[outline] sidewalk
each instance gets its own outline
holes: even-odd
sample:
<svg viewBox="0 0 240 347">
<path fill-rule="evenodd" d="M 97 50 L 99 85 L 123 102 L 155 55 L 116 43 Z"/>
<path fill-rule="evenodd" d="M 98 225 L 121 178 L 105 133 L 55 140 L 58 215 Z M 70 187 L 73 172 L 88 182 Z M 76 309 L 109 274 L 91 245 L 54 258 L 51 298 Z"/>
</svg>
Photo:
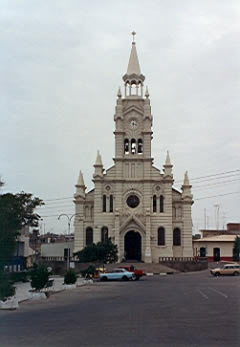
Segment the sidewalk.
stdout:
<svg viewBox="0 0 240 347">
<path fill-rule="evenodd" d="M 16 292 L 15 296 L 17 300 L 19 303 L 26 300 L 32 299 L 33 295 L 31 291 L 32 289 L 30 282 L 22 283 L 23 282 L 19 282 L 14 284 L 16 288 Z M 58 292 L 64 290 L 65 290 L 64 279 L 63 277 L 55 277 L 57 278 L 52 278 L 54 279 L 53 286 L 46 289 L 43 291 L 45 292 L 49 291 L 54 292 Z M 77 282 L 76 283 L 77 286 L 81 286 L 85 284 L 85 280 L 82 278 L 78 278 Z"/>
</svg>

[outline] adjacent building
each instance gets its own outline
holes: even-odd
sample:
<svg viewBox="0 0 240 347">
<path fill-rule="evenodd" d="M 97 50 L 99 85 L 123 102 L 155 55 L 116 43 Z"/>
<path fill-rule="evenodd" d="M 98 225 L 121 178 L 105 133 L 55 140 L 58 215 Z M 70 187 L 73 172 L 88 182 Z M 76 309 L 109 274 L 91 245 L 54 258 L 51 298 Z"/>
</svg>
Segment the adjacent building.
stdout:
<svg viewBox="0 0 240 347">
<path fill-rule="evenodd" d="M 118 246 L 119 254 L 119 260 L 137 260 L 149 263 L 154 262 L 159 262 L 159 257 L 189 257 L 193 255 L 192 244 L 192 222 L 191 207 L 193 203 L 193 198 L 187 172 L 185 174 L 181 190 L 177 190 L 172 186 L 174 181 L 170 156 L 167 152 L 163 170 L 156 167 L 152 156 L 151 145 L 153 136 L 151 107 L 148 89 L 144 87 L 145 76 L 141 72 L 135 44 L 133 41 L 127 71 L 123 76 L 124 88 L 118 90 L 114 117 L 115 129 L 114 133 L 115 141 L 115 148 L 114 165 L 105 171 L 101 156 L 98 150 L 94 169 L 93 178 L 94 188 L 87 192 L 81 170 L 76 187 L 76 192 L 74 196 L 75 210 L 76 215 L 74 223 L 75 233 L 74 252 L 81 250 L 87 245 L 110 238 Z"/>
<path fill-rule="evenodd" d="M 193 241 L 193 248 L 194 256 L 207 257 L 209 261 L 233 261 L 233 249 L 236 236 L 240 236 L 240 223 L 227 223 L 227 229 L 218 230 L 214 229 L 205 229 L 201 230 L 202 238 Z"/>
</svg>

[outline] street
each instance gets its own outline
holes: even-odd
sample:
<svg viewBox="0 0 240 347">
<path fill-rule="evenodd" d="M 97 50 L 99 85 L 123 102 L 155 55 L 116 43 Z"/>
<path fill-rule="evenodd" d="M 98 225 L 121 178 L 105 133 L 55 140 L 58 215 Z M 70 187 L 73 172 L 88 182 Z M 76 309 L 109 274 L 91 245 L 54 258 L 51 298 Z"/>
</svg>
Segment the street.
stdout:
<svg viewBox="0 0 240 347">
<path fill-rule="evenodd" d="M 24 302 L 17 311 L 0 311 L 0 347 L 17 346 L 33 347 L 58 346 L 189 346 L 238 346 L 240 339 L 239 329 L 240 307 L 239 291 L 240 287 L 240 277 L 212 277 L 207 270 L 200 273 L 190 273 L 171 275 L 146 277 L 139 281 L 129 282 L 99 282 L 83 287 L 53 295 L 48 300 L 41 302 Z"/>
</svg>

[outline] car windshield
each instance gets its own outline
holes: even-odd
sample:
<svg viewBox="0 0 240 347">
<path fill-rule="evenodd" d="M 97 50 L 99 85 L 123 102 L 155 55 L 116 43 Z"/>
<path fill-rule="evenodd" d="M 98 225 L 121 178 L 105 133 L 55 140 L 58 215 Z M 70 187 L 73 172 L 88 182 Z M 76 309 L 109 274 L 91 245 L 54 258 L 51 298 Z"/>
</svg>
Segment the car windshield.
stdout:
<svg viewBox="0 0 240 347">
<path fill-rule="evenodd" d="M 114 269 L 113 268 L 112 273 L 116 273 L 123 272 L 125 270 L 119 269 Z"/>
</svg>

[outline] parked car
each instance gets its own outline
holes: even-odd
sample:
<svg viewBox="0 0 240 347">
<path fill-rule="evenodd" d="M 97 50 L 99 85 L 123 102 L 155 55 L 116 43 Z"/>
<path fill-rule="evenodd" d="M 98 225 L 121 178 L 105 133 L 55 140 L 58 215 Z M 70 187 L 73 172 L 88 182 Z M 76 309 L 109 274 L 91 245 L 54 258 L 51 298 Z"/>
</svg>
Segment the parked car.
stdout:
<svg viewBox="0 0 240 347">
<path fill-rule="evenodd" d="M 135 274 L 124 269 L 118 268 L 116 269 L 114 269 L 110 272 L 100 274 L 100 279 L 101 281 L 114 280 L 121 280 L 125 281 L 129 280 L 133 280 L 135 275 L 133 275 Z"/>
<path fill-rule="evenodd" d="M 131 266 L 127 266 L 125 267 L 121 266 L 120 268 L 122 268 L 128 271 L 133 273 L 136 276 L 132 279 L 139 280 L 142 276 L 146 275 L 144 271 L 144 270 L 134 268 L 134 267 L 132 264 Z"/>
<path fill-rule="evenodd" d="M 210 272 L 213 276 L 228 275 L 233 275 L 235 276 L 240 275 L 240 266 L 237 264 L 225 264 L 223 268 L 217 268 L 210 270 Z"/>
</svg>

